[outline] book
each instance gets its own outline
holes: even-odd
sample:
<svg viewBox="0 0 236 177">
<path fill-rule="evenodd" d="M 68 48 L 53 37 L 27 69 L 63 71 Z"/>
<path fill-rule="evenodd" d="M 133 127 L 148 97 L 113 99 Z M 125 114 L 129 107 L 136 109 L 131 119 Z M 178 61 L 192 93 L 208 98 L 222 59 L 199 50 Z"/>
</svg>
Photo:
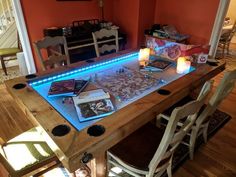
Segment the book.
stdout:
<svg viewBox="0 0 236 177">
<path fill-rule="evenodd" d="M 74 104 L 76 109 L 79 120 L 81 122 L 92 120 L 100 118 L 107 116 L 111 114 L 115 111 L 115 109 L 110 99 L 110 95 L 102 90 L 103 89 L 97 89 L 99 90 L 94 90 L 85 92 L 81 92 L 77 97 L 73 97 Z"/>
<path fill-rule="evenodd" d="M 74 99 L 78 105 L 78 103 L 80 103 L 91 102 L 89 101 L 99 100 L 103 99 L 110 98 L 110 97 L 109 93 L 104 92 L 104 90 L 102 89 L 95 89 L 97 90 L 92 90 L 84 92 L 82 92 L 76 97 Z"/>
<path fill-rule="evenodd" d="M 81 91 L 83 91 L 86 86 L 88 85 L 89 81 L 85 80 L 78 80 L 71 79 L 67 80 L 64 80 L 53 82 L 51 84 L 48 94 L 49 97 L 64 96 L 74 96 L 78 95 Z"/>
<path fill-rule="evenodd" d="M 143 68 L 142 69 L 142 70 L 147 71 L 162 71 L 172 64 L 172 62 L 170 61 L 159 59 L 155 60 L 154 60 L 149 63 L 148 64 L 148 65 Z"/>
<path fill-rule="evenodd" d="M 74 79 L 69 79 L 71 80 L 64 80 L 53 82 L 51 84 L 48 94 L 49 97 L 58 96 L 70 96 L 74 95 L 75 81 Z"/>
<path fill-rule="evenodd" d="M 83 91 L 86 86 L 88 85 L 89 81 L 85 80 L 75 80 L 74 94 L 78 95 L 81 91 Z"/>
</svg>

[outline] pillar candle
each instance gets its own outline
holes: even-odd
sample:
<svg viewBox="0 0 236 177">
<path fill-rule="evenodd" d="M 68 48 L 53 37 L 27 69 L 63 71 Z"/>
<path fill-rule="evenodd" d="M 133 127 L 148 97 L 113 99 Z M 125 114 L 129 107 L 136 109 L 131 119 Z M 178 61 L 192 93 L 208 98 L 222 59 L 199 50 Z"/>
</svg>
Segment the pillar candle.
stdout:
<svg viewBox="0 0 236 177">
<path fill-rule="evenodd" d="M 179 57 L 177 61 L 177 66 L 176 71 L 179 75 L 180 74 L 188 73 L 190 69 L 191 63 L 192 62 L 188 61 L 183 57 Z"/>
<path fill-rule="evenodd" d="M 140 49 L 139 54 L 139 61 L 149 61 L 150 51 L 150 49 L 148 48 L 143 48 L 145 49 Z"/>
</svg>

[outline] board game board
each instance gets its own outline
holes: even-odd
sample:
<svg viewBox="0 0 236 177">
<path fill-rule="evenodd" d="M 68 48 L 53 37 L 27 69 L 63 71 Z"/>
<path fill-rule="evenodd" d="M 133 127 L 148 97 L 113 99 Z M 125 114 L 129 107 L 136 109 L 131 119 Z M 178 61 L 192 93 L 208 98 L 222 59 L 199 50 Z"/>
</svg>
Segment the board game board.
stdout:
<svg viewBox="0 0 236 177">
<path fill-rule="evenodd" d="M 125 57 L 126 55 L 119 59 L 115 58 L 108 61 L 106 60 L 102 63 L 95 63 L 90 65 L 89 67 L 85 66 L 80 67 L 53 75 L 49 75 L 48 77 L 37 78 L 29 83 L 32 88 L 44 99 L 60 114 L 73 126 L 79 131 L 85 128 L 90 126 L 101 119 L 96 119 L 82 122 L 79 120 L 77 112 L 71 97 L 61 96 L 53 97 L 49 97 L 48 94 L 50 87 L 53 82 L 72 79 L 77 80 L 89 80 L 88 91 L 92 89 L 102 89 L 105 91 L 110 93 L 112 103 L 116 111 L 123 108 L 128 105 L 131 104 L 140 99 L 159 89 L 165 85 L 170 83 L 187 74 L 176 74 L 176 66 L 172 65 L 162 71 L 152 72 L 154 71 L 141 71 L 140 66 L 138 60 L 138 54 L 129 56 Z M 190 72 L 194 71 L 194 68 L 191 68 Z"/>
<path fill-rule="evenodd" d="M 98 73 L 95 82 L 98 86 L 103 88 L 106 92 L 107 91 L 114 96 L 117 100 L 122 101 L 129 101 L 129 100 L 141 95 L 142 94 L 146 91 L 153 87 L 155 87 L 159 84 L 159 80 L 146 74 L 140 72 L 135 70 L 130 69 L 126 67 L 120 67 L 122 68 L 106 70 L 106 72 L 104 72 Z"/>
</svg>

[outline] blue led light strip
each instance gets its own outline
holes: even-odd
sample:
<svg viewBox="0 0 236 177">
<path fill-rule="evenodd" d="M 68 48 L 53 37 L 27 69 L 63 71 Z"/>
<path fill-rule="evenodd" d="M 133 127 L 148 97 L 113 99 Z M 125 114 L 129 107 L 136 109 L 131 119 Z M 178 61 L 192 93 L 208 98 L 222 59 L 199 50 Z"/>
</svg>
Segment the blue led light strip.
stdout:
<svg viewBox="0 0 236 177">
<path fill-rule="evenodd" d="M 31 86 L 32 86 L 36 85 L 41 84 L 55 80 L 63 77 L 73 75 L 73 74 L 82 72 L 87 71 L 94 68 L 98 68 L 99 67 L 108 65 L 125 60 L 131 57 L 138 56 L 138 52 L 136 52 L 131 54 L 130 54 L 120 57 L 115 58 L 108 61 L 104 61 L 100 63 L 88 66 L 82 68 L 76 69 L 75 70 L 66 72 L 62 74 L 57 75 L 42 79 L 43 80 L 34 81 L 28 84 Z"/>
</svg>

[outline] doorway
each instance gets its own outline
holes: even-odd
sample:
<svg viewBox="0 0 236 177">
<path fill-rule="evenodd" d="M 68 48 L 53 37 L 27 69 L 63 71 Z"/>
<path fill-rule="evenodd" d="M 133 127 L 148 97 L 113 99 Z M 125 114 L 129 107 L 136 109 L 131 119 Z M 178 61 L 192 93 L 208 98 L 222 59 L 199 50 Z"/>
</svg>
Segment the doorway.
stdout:
<svg viewBox="0 0 236 177">
<path fill-rule="evenodd" d="M 216 57 L 217 51 L 218 46 L 221 34 L 222 34 L 222 30 L 225 24 L 230 26 L 230 25 L 233 26 L 232 24 L 236 21 L 236 10 L 235 12 L 236 5 L 236 1 L 234 0 L 220 0 L 219 3 L 218 9 L 215 20 L 211 36 L 210 41 L 209 43 L 211 47 L 210 50 L 209 55 Z M 229 46 L 233 47 L 233 50 L 235 50 L 235 55 L 236 53 L 236 37 L 235 35 L 231 41 L 232 45 Z M 226 24 L 227 22 L 224 20 L 226 19 L 230 19 L 228 23 L 229 23 L 230 24 Z"/>
<path fill-rule="evenodd" d="M 235 33 L 232 38 L 229 44 L 229 51 L 225 50 L 225 55 L 224 59 L 226 60 L 227 68 L 227 69 L 232 70 L 234 70 L 236 65 L 236 59 L 235 61 L 236 55 L 236 33 L 231 31 L 236 31 L 235 30 L 234 24 L 236 23 L 236 10 L 235 12 L 236 6 L 236 2 L 235 0 L 231 0 L 229 4 L 229 6 L 226 14 L 225 19 L 222 30 L 222 35 L 225 30 L 227 34 L 227 29 L 229 34 L 230 30 L 232 35 L 234 33 Z M 217 50 L 216 56 L 221 54 L 222 52 L 223 51 Z"/>
<path fill-rule="evenodd" d="M 31 74 L 36 72 L 35 65 L 29 40 L 24 18 L 20 0 L 5 0 L 0 2 L 4 2 L 3 6 L 6 10 L 3 11 L 5 17 L 7 21 L 13 19 L 12 21 L 14 22 L 12 26 L 14 27 L 12 27 L 16 32 L 17 35 L 18 33 L 18 39 L 14 41 L 20 41 L 20 45 L 23 52 L 19 53 L 17 53 L 17 62 L 10 62 L 10 65 L 8 63 L 7 67 L 18 64 L 20 66 L 21 72 L 20 74 L 23 75 Z M 4 77 L 1 78 L 1 82 L 3 80 L 14 78 L 14 76 L 19 76 L 19 74 L 15 73 L 18 71 L 13 71 L 12 75 L 11 76 L 3 74 Z M 10 31 L 10 36 L 14 36 Z M 11 48 L 15 46 L 7 46 Z M 4 47 L 5 46 L 1 47 L 4 48 Z"/>
<path fill-rule="evenodd" d="M 13 0 L 13 9 L 15 13 L 15 18 L 18 31 L 20 40 L 22 45 L 22 49 L 23 49 L 26 66 L 29 74 L 35 73 L 36 71 L 35 65 L 32 52 L 31 47 L 29 40 L 28 34 L 24 17 L 21 4 L 21 0 Z"/>
</svg>

